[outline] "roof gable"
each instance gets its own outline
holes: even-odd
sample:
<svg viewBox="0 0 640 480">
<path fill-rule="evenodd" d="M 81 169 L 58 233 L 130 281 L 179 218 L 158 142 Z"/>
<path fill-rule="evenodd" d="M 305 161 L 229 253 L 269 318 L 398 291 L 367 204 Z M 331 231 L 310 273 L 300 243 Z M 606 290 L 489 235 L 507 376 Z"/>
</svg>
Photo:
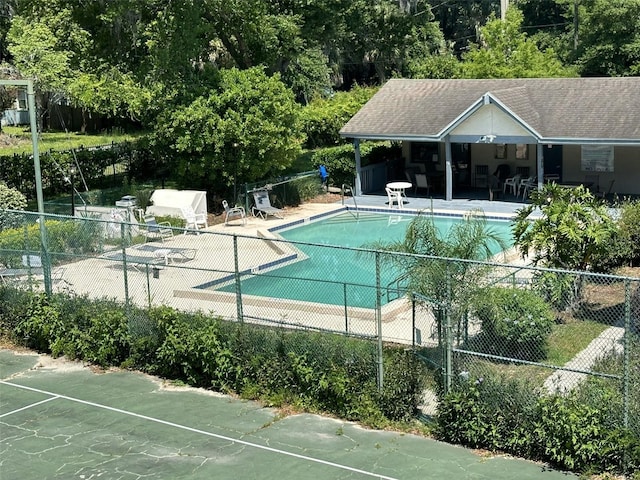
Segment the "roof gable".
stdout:
<svg viewBox="0 0 640 480">
<path fill-rule="evenodd" d="M 640 143 L 640 77 L 599 78 L 498 79 L 413 80 L 409 79 L 393 79 L 386 83 L 347 123 L 340 132 L 342 136 L 354 138 L 425 140 L 442 140 L 465 123 L 477 121 L 476 113 L 487 97 L 539 141 L 578 142 L 585 140 L 608 141 L 612 143 Z M 486 128 L 480 133 L 487 134 Z"/>
</svg>

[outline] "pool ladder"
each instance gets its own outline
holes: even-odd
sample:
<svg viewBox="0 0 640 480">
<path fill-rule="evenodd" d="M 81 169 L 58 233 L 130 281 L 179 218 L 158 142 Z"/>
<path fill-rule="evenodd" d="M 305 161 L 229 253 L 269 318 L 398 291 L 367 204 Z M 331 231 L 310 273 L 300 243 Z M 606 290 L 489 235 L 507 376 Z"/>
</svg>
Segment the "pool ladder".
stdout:
<svg viewBox="0 0 640 480">
<path fill-rule="evenodd" d="M 355 207 L 355 214 L 351 209 L 347 209 L 348 212 L 352 214 L 354 218 L 359 219 L 359 212 L 357 204 L 353 186 L 345 184 L 342 184 L 341 192 L 342 198 L 342 205 L 344 205 L 344 201 L 345 193 L 347 191 L 351 193 L 353 202 Z"/>
</svg>

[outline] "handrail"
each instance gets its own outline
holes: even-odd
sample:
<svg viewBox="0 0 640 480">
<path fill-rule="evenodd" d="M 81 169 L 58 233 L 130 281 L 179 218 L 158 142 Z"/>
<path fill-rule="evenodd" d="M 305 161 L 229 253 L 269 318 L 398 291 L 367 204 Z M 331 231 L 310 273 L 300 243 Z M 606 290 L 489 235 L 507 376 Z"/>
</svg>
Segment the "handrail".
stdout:
<svg viewBox="0 0 640 480">
<path fill-rule="evenodd" d="M 341 197 L 342 205 L 344 205 L 344 201 L 345 191 L 347 191 L 351 192 L 353 201 L 355 208 L 355 214 L 350 209 L 346 209 L 355 217 L 353 218 L 359 219 L 359 210 L 357 204 L 356 198 L 354 194 L 354 190 L 352 186 L 346 184 L 342 184 L 341 191 Z"/>
</svg>

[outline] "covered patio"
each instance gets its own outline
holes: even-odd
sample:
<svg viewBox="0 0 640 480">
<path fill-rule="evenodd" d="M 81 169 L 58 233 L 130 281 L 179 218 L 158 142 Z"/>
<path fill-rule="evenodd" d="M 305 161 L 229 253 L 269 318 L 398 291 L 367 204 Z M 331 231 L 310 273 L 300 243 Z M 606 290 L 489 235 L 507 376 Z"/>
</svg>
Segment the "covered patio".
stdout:
<svg viewBox="0 0 640 480">
<path fill-rule="evenodd" d="M 414 192 L 417 175 L 426 177 L 430 188 L 415 193 L 451 202 L 457 199 L 488 199 L 493 175 L 500 181 L 497 193 L 506 192 L 502 200 L 526 202 L 528 192 L 550 181 L 571 186 L 583 184 L 602 197 L 640 195 L 640 77 L 619 78 L 482 79 L 426 80 L 393 79 L 386 83 L 342 128 L 340 135 L 353 141 L 356 167 L 355 196 L 374 194 L 384 195 L 385 185 L 395 181 L 407 181 L 413 185 L 406 192 Z M 391 141 L 401 146 L 401 155 L 381 164 L 363 165 L 359 145 L 366 140 Z M 508 177 L 514 185 L 503 186 Z"/>
</svg>

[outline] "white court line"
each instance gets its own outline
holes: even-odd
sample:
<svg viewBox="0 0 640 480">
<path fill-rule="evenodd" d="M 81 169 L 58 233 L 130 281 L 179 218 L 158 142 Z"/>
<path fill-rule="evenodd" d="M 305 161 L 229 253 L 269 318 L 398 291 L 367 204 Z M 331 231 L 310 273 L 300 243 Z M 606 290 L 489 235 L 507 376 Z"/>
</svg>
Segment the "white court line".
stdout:
<svg viewBox="0 0 640 480">
<path fill-rule="evenodd" d="M 396 478 L 378 474 L 328 461 L 286 451 L 241 440 L 186 426 L 156 418 L 84 400 L 38 389 L 1 380 L 1 384 L 15 387 L 47 395 L 54 397 L 46 400 L 52 400 L 57 398 L 95 407 L 153 422 L 191 432 L 196 433 L 239 444 L 311 462 L 321 464 L 340 469 L 384 480 L 400 480 Z"/>
<path fill-rule="evenodd" d="M 31 408 L 48 402 L 56 399 L 61 398 L 57 395 L 43 400 L 23 407 L 0 415 L 0 418 L 17 413 L 21 411 L 26 410 Z"/>
</svg>

